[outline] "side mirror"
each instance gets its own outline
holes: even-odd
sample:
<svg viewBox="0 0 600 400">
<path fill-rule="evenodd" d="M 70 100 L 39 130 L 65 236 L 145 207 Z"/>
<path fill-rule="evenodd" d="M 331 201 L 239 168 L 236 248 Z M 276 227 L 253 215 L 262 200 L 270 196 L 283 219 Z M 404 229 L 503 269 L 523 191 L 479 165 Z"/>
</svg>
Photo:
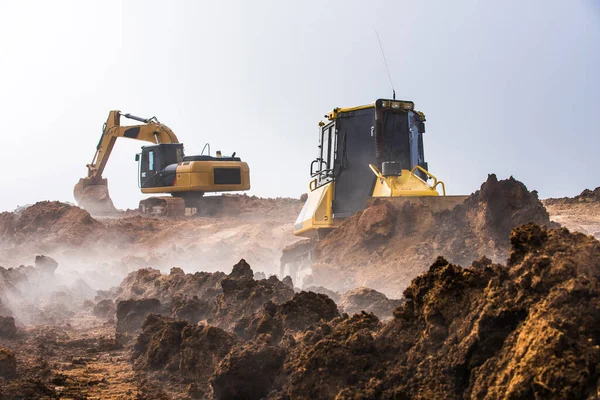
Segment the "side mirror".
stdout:
<svg viewBox="0 0 600 400">
<path fill-rule="evenodd" d="M 136 154 L 135 157 L 135 161 L 138 162 L 140 158 L 140 154 Z"/>
</svg>

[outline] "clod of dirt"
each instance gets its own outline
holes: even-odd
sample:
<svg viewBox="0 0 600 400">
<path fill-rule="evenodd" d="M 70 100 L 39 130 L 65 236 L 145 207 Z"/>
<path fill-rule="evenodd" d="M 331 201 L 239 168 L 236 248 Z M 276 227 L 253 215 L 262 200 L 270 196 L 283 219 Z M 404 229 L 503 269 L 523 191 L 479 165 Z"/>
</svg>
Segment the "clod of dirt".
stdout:
<svg viewBox="0 0 600 400">
<path fill-rule="evenodd" d="M 368 242 L 385 239 L 386 238 L 393 234 L 397 214 L 395 209 L 391 204 L 383 202 L 375 202 L 372 206 L 365 209 L 358 219 L 358 228 L 362 239 Z"/>
<path fill-rule="evenodd" d="M 178 382 L 180 377 L 186 377 L 194 380 L 194 388 L 195 396 L 201 398 L 211 398 L 212 390 L 208 383 L 211 376 L 218 363 L 227 355 L 237 340 L 234 335 L 215 327 L 203 325 L 191 325 L 185 321 L 173 319 L 152 314 L 147 317 L 134 348 L 134 368 L 138 370 L 157 371 L 168 376 L 160 376 L 174 383 Z"/>
<path fill-rule="evenodd" d="M 114 301 L 111 299 L 100 300 L 93 308 L 92 310 L 92 314 L 100 318 L 109 318 L 114 316 L 116 311 L 116 307 Z"/>
<path fill-rule="evenodd" d="M 301 331 L 321 321 L 328 321 L 339 316 L 336 304 L 330 298 L 325 295 L 312 292 L 301 292 L 294 295 L 292 299 L 280 305 L 277 305 L 270 301 L 264 304 L 263 309 L 250 317 L 241 318 L 235 326 L 234 331 L 239 336 L 247 340 L 263 335 L 268 334 L 273 342 L 278 342 L 287 330 L 297 331 Z"/>
<path fill-rule="evenodd" d="M 235 346 L 217 367 L 210 382 L 214 392 L 215 398 L 220 400 L 239 399 L 258 400 L 264 398 L 272 390 L 273 385 L 285 358 L 285 352 L 279 348 L 259 340 Z"/>
<path fill-rule="evenodd" d="M 349 291 L 342 295 L 339 305 L 340 309 L 349 314 L 354 314 L 360 312 L 360 311 L 371 312 L 378 316 L 379 319 L 384 319 L 392 317 L 392 311 L 404 302 L 404 299 L 389 299 L 384 294 L 369 288 L 360 287 Z"/>
<path fill-rule="evenodd" d="M 172 303 L 172 316 L 178 319 L 183 319 L 193 324 L 197 323 L 200 321 L 206 320 L 210 318 L 215 314 L 216 308 L 213 299 L 212 301 L 206 300 L 201 300 L 196 296 L 189 298 L 185 296 L 183 297 L 176 297 Z"/>
<path fill-rule="evenodd" d="M 35 267 L 39 268 L 42 273 L 49 275 L 53 275 L 59 264 L 52 258 L 44 255 L 39 255 L 35 257 Z"/>
<path fill-rule="evenodd" d="M 0 377 L 7 379 L 15 378 L 17 369 L 17 363 L 16 358 L 13 352 L 7 348 L 0 346 Z"/>
<path fill-rule="evenodd" d="M 152 313 L 159 314 L 164 312 L 162 305 L 158 299 L 145 299 L 137 300 L 131 299 L 117 302 L 117 308 L 116 312 L 117 318 L 117 324 L 116 331 L 120 334 L 130 334 L 135 333 L 140 330 L 147 316 Z"/>
<path fill-rule="evenodd" d="M 216 310 L 214 318 L 208 321 L 212 324 L 226 330 L 231 331 L 239 318 L 249 317 L 260 309 L 268 300 L 276 304 L 280 304 L 290 299 L 294 296 L 294 290 L 274 276 L 272 276 L 265 280 L 261 280 L 257 281 L 253 279 L 254 274 L 252 270 L 245 260 L 240 260 L 240 262 L 234 266 L 232 272 L 225 278 L 221 282 L 223 293 L 216 298 Z"/>
<path fill-rule="evenodd" d="M 15 325 L 15 321 L 13 317 L 6 317 L 0 316 L 0 338 L 2 338 L 9 339 L 14 337 L 17 331 L 17 329 Z"/>
<path fill-rule="evenodd" d="M 317 245 L 313 273 L 315 284 L 342 291 L 362 286 L 373 288 L 393 297 L 400 297 L 401 293 L 415 277 L 424 272 L 438 254 L 443 254 L 453 263 L 467 263 L 484 255 L 499 263 L 507 258 L 510 246 L 508 238 L 512 228 L 530 222 L 553 227 L 548 214 L 535 192 L 529 192 L 523 184 L 513 178 L 498 181 L 495 175 L 491 174 L 481 188 L 452 210 L 439 212 L 419 203 L 404 202 L 396 204 L 394 200 L 377 199 L 363 211 L 349 218 Z"/>
</svg>

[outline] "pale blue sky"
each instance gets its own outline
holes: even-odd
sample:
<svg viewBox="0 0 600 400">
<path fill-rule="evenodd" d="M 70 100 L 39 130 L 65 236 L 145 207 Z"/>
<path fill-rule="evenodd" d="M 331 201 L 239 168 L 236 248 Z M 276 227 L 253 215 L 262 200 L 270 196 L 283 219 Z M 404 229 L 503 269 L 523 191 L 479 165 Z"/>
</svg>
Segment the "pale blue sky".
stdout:
<svg viewBox="0 0 600 400">
<path fill-rule="evenodd" d="M 471 193 L 494 171 L 501 179 L 513 175 L 545 197 L 575 195 L 585 188 L 600 186 L 598 159 L 600 130 L 597 120 L 600 108 L 600 1 L 409 1 L 247 1 L 212 2 L 190 1 L 0 1 L 0 100 L 3 144 L 0 148 L 2 179 L 0 211 L 44 199 L 72 201 L 72 186 L 84 175 L 109 110 L 116 109 L 142 116 L 156 116 L 175 131 L 189 154 L 199 153 L 206 141 L 226 154 L 235 151 L 251 165 L 252 194 L 263 196 L 298 196 L 307 190 L 309 163 L 315 156 L 317 124 L 325 113 L 336 106 L 354 106 L 392 95 L 374 30 L 379 32 L 399 98 L 412 100 L 428 117 L 424 151 L 432 172 L 444 180 L 452 194 Z M 119 142 L 105 172 L 116 206 L 134 208 L 142 196 L 137 187 L 137 166 L 133 157 L 143 143 L 124 139 Z"/>
</svg>

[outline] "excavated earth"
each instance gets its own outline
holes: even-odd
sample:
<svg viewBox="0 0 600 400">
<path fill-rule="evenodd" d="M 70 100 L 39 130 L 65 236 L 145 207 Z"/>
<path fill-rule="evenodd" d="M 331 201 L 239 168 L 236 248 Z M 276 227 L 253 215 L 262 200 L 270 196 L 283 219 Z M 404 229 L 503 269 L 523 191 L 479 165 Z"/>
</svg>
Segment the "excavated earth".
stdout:
<svg viewBox="0 0 600 400">
<path fill-rule="evenodd" d="M 425 271 L 438 255 L 442 255 L 452 262 L 464 264 L 485 255 L 495 262 L 502 262 L 508 255 L 510 244 L 508 238 L 512 228 L 531 222 L 544 226 L 558 226 L 550 221 L 550 216 L 538 198 L 536 192 L 530 192 L 524 184 L 512 178 L 500 181 L 492 173 L 482 187 L 453 209 L 440 212 L 430 209 L 426 206 L 404 203 L 399 206 L 392 201 L 376 200 L 368 207 L 347 220 L 318 244 L 313 269 L 314 284 L 340 291 L 345 291 L 362 286 L 378 290 L 393 298 L 398 298 L 414 278 Z"/>
<path fill-rule="evenodd" d="M 293 287 L 291 279 L 273 277 L 282 248 L 294 242 L 290 227 L 302 203 L 291 199 L 259 199 L 236 195 L 228 199 L 236 210 L 218 209 L 211 215 L 174 219 L 144 217 L 130 211 L 116 218 L 94 218 L 79 208 L 56 202 L 41 202 L 18 213 L 0 213 L 0 265 L 0 306 L 0 399 L 368 399 L 372 398 L 407 399 L 594 399 L 600 397 L 600 284 L 600 243 L 594 237 L 558 227 L 535 194 L 513 178 L 499 181 L 493 175 L 463 204 L 442 214 L 378 201 L 352 218 L 320 244 L 315 285 L 302 290 Z M 597 190 L 582 192 L 581 199 L 548 199 L 543 202 L 551 210 L 559 205 L 563 216 L 571 206 L 594 210 Z"/>
<path fill-rule="evenodd" d="M 593 235 L 600 240 L 600 186 L 593 190 L 586 189 L 579 195 L 572 198 L 550 198 L 542 201 L 551 216 L 552 220 L 571 230 Z"/>
</svg>

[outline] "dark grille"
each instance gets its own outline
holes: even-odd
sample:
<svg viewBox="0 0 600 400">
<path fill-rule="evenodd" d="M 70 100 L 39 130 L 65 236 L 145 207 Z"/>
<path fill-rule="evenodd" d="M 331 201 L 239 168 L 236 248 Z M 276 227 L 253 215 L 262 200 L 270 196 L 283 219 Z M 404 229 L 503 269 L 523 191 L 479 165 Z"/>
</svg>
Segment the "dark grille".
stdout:
<svg viewBox="0 0 600 400">
<path fill-rule="evenodd" d="M 240 168 L 214 168 L 214 183 L 217 185 L 224 185 L 241 184 L 241 173 Z"/>
</svg>

